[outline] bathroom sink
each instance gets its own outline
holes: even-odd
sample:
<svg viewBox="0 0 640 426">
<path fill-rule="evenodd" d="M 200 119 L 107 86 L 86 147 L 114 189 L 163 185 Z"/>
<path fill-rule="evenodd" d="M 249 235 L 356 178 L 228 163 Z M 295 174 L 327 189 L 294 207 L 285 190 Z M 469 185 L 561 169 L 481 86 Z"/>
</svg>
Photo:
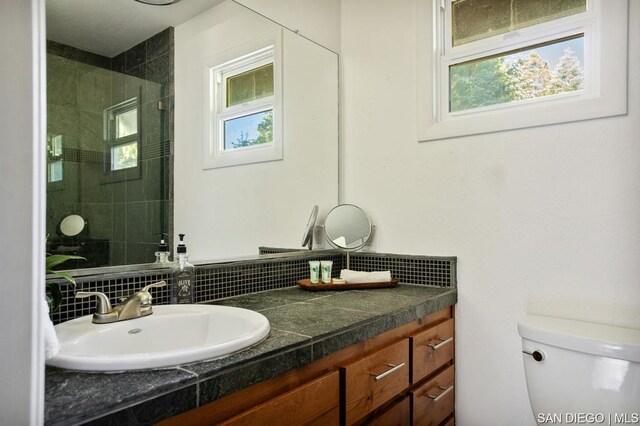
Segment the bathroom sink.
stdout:
<svg viewBox="0 0 640 426">
<path fill-rule="evenodd" d="M 259 342 L 269 334 L 270 328 L 269 321 L 261 314 L 245 309 L 211 305 L 153 305 L 153 315 L 109 324 L 92 324 L 92 316 L 85 316 L 56 325 L 55 329 L 61 346 L 58 355 L 48 360 L 47 365 L 68 369 L 94 371 L 117 371 L 168 367 L 202 360 L 222 357 L 246 348 Z"/>
</svg>

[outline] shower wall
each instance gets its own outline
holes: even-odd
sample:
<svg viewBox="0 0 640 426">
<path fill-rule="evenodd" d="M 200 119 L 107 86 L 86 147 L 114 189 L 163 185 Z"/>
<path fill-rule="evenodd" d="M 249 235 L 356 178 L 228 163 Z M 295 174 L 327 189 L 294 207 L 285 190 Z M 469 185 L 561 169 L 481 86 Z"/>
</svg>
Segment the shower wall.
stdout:
<svg viewBox="0 0 640 426">
<path fill-rule="evenodd" d="M 154 253 L 161 233 L 172 234 L 172 200 L 173 80 L 173 28 L 169 28 L 112 58 L 108 58 L 51 41 L 47 43 L 48 168 L 47 215 L 48 253 L 80 254 L 88 260 L 64 263 L 66 269 L 154 262 Z M 124 128 L 136 150 L 133 159 L 135 166 L 113 170 L 112 136 L 114 113 L 127 101 L 133 102 L 134 118 L 127 123 L 135 129 Z M 62 236 L 59 225 L 63 218 L 72 214 L 81 215 L 87 223 L 82 233 L 74 237 Z"/>
</svg>

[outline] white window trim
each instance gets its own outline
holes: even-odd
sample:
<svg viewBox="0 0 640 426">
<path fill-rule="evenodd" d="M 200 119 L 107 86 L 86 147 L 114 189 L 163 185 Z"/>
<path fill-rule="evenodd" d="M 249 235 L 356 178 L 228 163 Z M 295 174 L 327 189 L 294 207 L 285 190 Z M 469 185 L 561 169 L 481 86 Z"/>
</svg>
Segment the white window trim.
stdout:
<svg viewBox="0 0 640 426">
<path fill-rule="evenodd" d="M 449 50 L 443 43 L 450 35 L 444 24 L 446 3 L 452 0 L 418 0 L 417 20 L 418 36 L 417 42 L 418 134 L 419 141 L 437 140 L 462 136 L 576 121 L 627 114 L 627 46 L 628 0 L 588 0 L 590 11 L 579 16 L 571 16 L 465 44 Z M 447 76 L 449 64 L 463 62 L 468 60 L 547 41 L 576 33 L 578 29 L 585 34 L 585 90 L 569 93 L 497 105 L 452 113 L 448 111 L 448 81 Z"/>
<path fill-rule="evenodd" d="M 204 60 L 204 86 L 207 90 L 204 109 L 205 122 L 203 152 L 203 169 L 217 168 L 279 160 L 283 160 L 282 112 L 282 33 L 280 29 L 276 32 L 268 34 Z M 233 75 L 273 62 L 274 71 L 274 95 L 227 108 L 224 104 L 226 97 L 226 89 L 222 75 L 226 73 Z M 273 143 L 224 150 L 223 121 L 273 109 Z"/>
</svg>

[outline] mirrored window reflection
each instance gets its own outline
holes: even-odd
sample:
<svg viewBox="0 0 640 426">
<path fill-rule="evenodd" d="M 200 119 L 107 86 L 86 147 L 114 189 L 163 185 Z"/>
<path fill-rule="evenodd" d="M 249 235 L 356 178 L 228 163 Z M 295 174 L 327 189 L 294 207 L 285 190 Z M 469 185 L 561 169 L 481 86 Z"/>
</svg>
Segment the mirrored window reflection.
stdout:
<svg viewBox="0 0 640 426">
<path fill-rule="evenodd" d="M 47 182 L 51 183 L 60 182 L 63 180 L 63 140 L 62 135 L 58 134 L 54 135 L 49 134 L 47 137 Z"/>
<path fill-rule="evenodd" d="M 274 89 L 273 62 L 265 65 L 227 78 L 227 95 L 226 106 L 228 107 L 274 95 Z"/>
<path fill-rule="evenodd" d="M 261 144 L 273 143 L 273 109 L 224 121 L 224 149 L 228 150 L 248 147 Z"/>
<path fill-rule="evenodd" d="M 215 104 L 216 147 L 214 157 L 219 159 L 221 153 L 235 151 L 235 157 L 230 156 L 224 157 L 229 161 L 228 165 L 245 164 L 239 156 L 268 152 L 264 150 L 252 149 L 267 145 L 274 148 L 274 111 L 276 107 L 274 64 L 274 44 L 252 53 L 240 56 L 235 60 L 216 66 L 212 74 L 216 83 L 212 94 L 217 100 Z M 237 158 L 239 163 L 233 163 Z"/>
<path fill-rule="evenodd" d="M 110 159 L 108 167 L 104 166 L 107 173 L 138 167 L 139 163 L 139 159 L 138 154 L 139 150 L 140 138 L 138 130 L 138 98 L 133 98 L 113 106 L 106 109 L 104 113 L 107 133 L 107 137 L 105 142 L 106 158 Z M 135 178 L 139 178 L 139 176 L 127 175 L 124 179 Z M 117 179 L 123 179 L 122 175 L 118 175 Z"/>
<path fill-rule="evenodd" d="M 138 142 L 131 142 L 115 146 L 111 148 L 111 170 L 120 170 L 135 167 L 138 165 Z"/>
<path fill-rule="evenodd" d="M 48 172 L 47 176 L 50 183 L 57 182 L 61 182 L 63 179 L 63 164 L 62 160 L 53 161 L 49 162 L 48 167 Z"/>
<path fill-rule="evenodd" d="M 116 121 L 116 137 L 120 138 L 132 135 L 138 133 L 137 124 L 137 109 L 133 109 L 116 115 L 115 119 Z"/>
</svg>

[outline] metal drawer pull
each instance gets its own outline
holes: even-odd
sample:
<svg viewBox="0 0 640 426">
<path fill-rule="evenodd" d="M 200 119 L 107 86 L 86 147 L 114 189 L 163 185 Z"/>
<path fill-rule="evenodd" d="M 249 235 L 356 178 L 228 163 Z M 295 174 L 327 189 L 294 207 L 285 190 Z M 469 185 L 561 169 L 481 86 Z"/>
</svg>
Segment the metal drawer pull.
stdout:
<svg viewBox="0 0 640 426">
<path fill-rule="evenodd" d="M 442 390 L 442 392 L 437 395 L 432 395 L 428 394 L 426 395 L 430 398 L 435 402 L 437 402 L 443 397 L 447 394 L 454 389 L 454 385 L 450 385 L 449 387 L 445 387 L 441 386 L 438 388 Z"/>
<path fill-rule="evenodd" d="M 368 373 L 372 376 L 374 376 L 374 381 L 379 381 L 383 379 L 404 367 L 406 363 L 400 363 L 402 364 L 395 365 L 391 364 L 387 364 L 387 366 L 392 367 L 392 368 L 378 375 L 374 373 Z"/>
<path fill-rule="evenodd" d="M 447 339 L 438 338 L 436 339 L 440 341 L 440 343 L 434 344 L 436 343 L 432 343 L 428 344 L 428 346 L 435 350 L 439 349 L 440 348 L 453 341 L 453 339 L 455 338 L 451 337 Z"/>
</svg>

